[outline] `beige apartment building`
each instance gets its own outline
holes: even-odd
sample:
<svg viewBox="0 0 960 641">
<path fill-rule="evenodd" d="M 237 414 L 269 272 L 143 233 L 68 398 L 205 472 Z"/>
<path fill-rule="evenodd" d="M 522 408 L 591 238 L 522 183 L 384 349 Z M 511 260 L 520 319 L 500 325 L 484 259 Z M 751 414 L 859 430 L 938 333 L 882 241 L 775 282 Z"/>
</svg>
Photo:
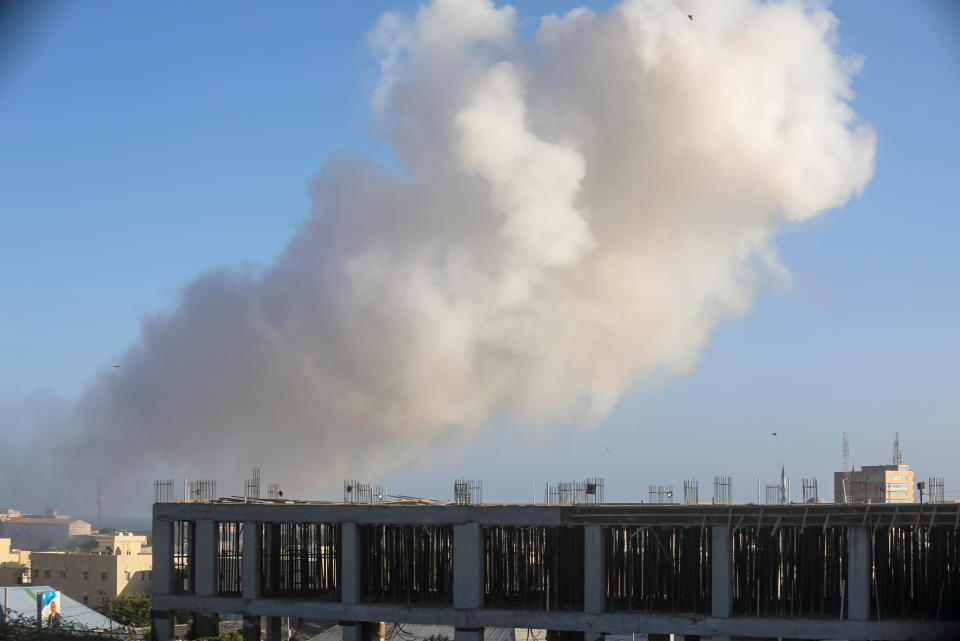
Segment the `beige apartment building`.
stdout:
<svg viewBox="0 0 960 641">
<path fill-rule="evenodd" d="M 12 549 L 11 544 L 11 539 L 7 538 L 0 538 L 0 585 L 8 586 L 29 583 L 30 577 L 29 566 L 30 560 L 29 556 L 30 552 L 26 550 L 20 550 Z"/>
<path fill-rule="evenodd" d="M 835 503 L 916 503 L 915 493 L 914 472 L 910 470 L 910 466 L 904 464 L 892 465 L 862 466 L 859 471 L 843 472 L 835 472 Z"/>
<path fill-rule="evenodd" d="M 121 595 L 150 594 L 152 581 L 152 551 L 146 544 L 146 537 L 127 533 L 119 533 L 115 535 L 96 535 L 97 549 L 88 553 L 41 552 L 31 552 L 32 579 L 34 583 L 52 586 L 80 602 L 94 606 L 102 605 L 109 599 Z"/>
</svg>

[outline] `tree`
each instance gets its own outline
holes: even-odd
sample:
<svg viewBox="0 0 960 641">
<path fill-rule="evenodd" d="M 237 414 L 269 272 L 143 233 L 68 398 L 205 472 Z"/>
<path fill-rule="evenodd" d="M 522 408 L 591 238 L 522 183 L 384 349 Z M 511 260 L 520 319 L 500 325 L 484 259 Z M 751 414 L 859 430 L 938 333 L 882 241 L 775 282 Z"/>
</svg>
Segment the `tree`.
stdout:
<svg viewBox="0 0 960 641">
<path fill-rule="evenodd" d="M 121 595 L 109 600 L 102 606 L 98 608 L 101 613 L 124 625 L 140 627 L 151 625 L 151 600 L 149 596 L 136 594 L 126 596 Z"/>
</svg>

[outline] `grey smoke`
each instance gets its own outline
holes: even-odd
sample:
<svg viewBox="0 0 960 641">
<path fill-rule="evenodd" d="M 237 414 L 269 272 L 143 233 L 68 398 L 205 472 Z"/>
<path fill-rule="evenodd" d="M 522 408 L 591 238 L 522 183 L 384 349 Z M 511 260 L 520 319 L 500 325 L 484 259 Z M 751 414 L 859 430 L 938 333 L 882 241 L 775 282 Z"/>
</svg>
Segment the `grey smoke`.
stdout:
<svg viewBox="0 0 960 641">
<path fill-rule="evenodd" d="M 141 338 L 111 370 L 95 378 L 64 418 L 63 474 L 141 478 L 188 473 L 234 479 L 253 461 L 262 465 L 299 494 L 319 493 L 346 474 L 399 465 L 447 443 L 465 444 L 496 414 L 519 426 L 601 422 L 625 391 L 650 378 L 688 373 L 718 320 L 747 313 L 763 274 L 789 278 L 776 253 L 775 236 L 786 224 L 806 221 L 859 195 L 873 174 L 875 135 L 852 111 L 850 82 L 859 62 L 836 53 L 836 19 L 821 6 L 798 2 L 627 1 L 599 14 L 585 9 L 541 19 L 534 43 L 520 37 L 515 9 L 479 0 L 437 0 L 410 15 L 386 14 L 369 36 L 383 69 L 370 109 L 404 167 L 399 173 L 347 153 L 332 156 L 311 184 L 312 212 L 274 263 L 262 270 L 223 268 L 205 273 L 186 286 L 179 304 L 144 321 Z"/>
</svg>

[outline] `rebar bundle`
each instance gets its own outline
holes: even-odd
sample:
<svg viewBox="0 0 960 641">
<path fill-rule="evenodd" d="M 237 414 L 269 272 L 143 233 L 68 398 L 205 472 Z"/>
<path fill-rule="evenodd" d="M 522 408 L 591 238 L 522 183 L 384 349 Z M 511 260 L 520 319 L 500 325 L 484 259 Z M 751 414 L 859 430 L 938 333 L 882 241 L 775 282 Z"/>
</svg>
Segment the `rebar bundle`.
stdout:
<svg viewBox="0 0 960 641">
<path fill-rule="evenodd" d="M 266 597 L 306 598 L 333 601 L 339 600 L 341 592 L 339 561 L 341 546 L 341 526 L 337 523 L 266 523 L 261 526 L 260 537 L 261 591 Z"/>
</svg>

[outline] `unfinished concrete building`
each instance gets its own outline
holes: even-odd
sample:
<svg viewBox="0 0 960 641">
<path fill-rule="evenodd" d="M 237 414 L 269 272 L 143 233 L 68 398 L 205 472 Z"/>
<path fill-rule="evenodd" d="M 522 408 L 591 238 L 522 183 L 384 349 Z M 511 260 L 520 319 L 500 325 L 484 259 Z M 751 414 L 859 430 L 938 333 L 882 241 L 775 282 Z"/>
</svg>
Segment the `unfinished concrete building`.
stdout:
<svg viewBox="0 0 960 641">
<path fill-rule="evenodd" d="M 690 640 L 739 638 L 943 640 L 960 638 L 960 505 L 624 505 L 443 505 L 221 502 L 157 503 L 154 507 L 154 632 L 158 641 L 171 639 L 173 611 L 192 611 L 196 636 L 215 634 L 218 615 L 242 614 L 246 641 L 259 640 L 263 624 L 269 641 L 280 639 L 280 616 L 342 622 L 346 639 L 368 641 L 379 622 L 455 625 L 456 641 L 480 641 L 484 627 L 547 628 L 554 639 L 597 639 L 604 633 L 676 634 Z"/>
</svg>

